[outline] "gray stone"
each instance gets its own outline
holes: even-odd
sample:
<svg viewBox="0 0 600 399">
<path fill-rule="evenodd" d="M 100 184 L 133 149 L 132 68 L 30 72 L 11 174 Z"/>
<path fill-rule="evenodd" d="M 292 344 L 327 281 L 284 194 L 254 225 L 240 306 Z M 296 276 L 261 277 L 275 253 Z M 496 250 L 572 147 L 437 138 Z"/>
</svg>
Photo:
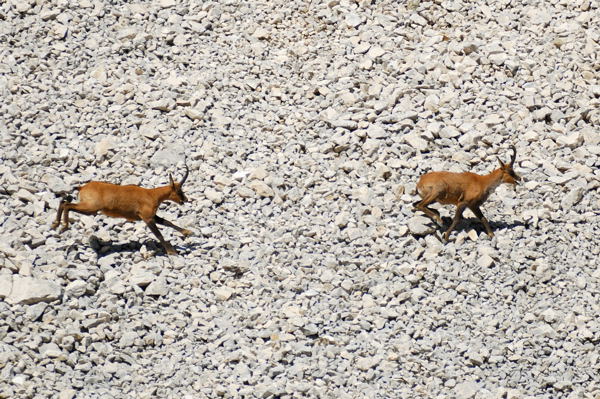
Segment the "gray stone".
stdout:
<svg viewBox="0 0 600 399">
<path fill-rule="evenodd" d="M 412 147 L 417 150 L 422 151 L 426 150 L 428 146 L 428 142 L 425 140 L 419 135 L 413 132 L 404 136 L 404 140 Z"/>
<path fill-rule="evenodd" d="M 40 355 L 44 357 L 53 358 L 57 358 L 63 355 L 63 351 L 60 348 L 56 343 L 50 342 L 51 343 L 44 344 L 40 346 L 39 351 Z"/>
<path fill-rule="evenodd" d="M 412 216 L 408 221 L 407 225 L 409 230 L 411 234 L 421 236 L 428 235 L 433 233 L 437 230 L 433 221 L 427 217 L 421 216 Z"/>
<path fill-rule="evenodd" d="M 65 289 L 65 295 L 73 297 L 80 297 L 85 294 L 87 289 L 87 285 L 85 281 L 79 280 L 75 280 L 68 284 Z"/>
<path fill-rule="evenodd" d="M 469 399 L 474 397 L 479 392 L 481 388 L 480 384 L 473 381 L 467 381 L 458 384 L 455 386 L 454 391 L 456 398 L 461 399 Z"/>
<path fill-rule="evenodd" d="M 209 187 L 205 189 L 204 194 L 205 195 L 207 199 L 216 204 L 221 204 L 223 201 L 223 193 L 215 190 Z"/>
<path fill-rule="evenodd" d="M 256 194 L 262 197 L 272 197 L 274 196 L 274 192 L 265 182 L 258 180 L 252 180 L 248 185 Z"/>
<path fill-rule="evenodd" d="M 221 301 L 225 301 L 229 299 L 234 293 L 235 292 L 231 289 L 227 287 L 221 287 L 216 289 L 215 288 L 214 293 L 216 298 Z"/>
<path fill-rule="evenodd" d="M 62 294 L 61 286 L 51 281 L 29 277 L 13 276 L 12 287 L 10 294 L 6 298 L 7 302 L 15 304 L 34 304 L 40 302 L 51 302 L 60 298 Z"/>
<path fill-rule="evenodd" d="M 576 187 L 568 192 L 561 200 L 561 206 L 564 210 L 568 210 L 578 204 L 582 199 L 585 192 L 584 188 L 580 187 Z"/>
<path fill-rule="evenodd" d="M 377 124 L 372 124 L 374 125 L 370 125 L 367 129 L 367 135 L 372 138 L 375 139 L 383 139 L 388 138 L 389 134 L 384 127 L 384 126 Z"/>
<path fill-rule="evenodd" d="M 10 296 L 12 289 L 12 285 L 13 281 L 12 274 L 0 274 L 0 299 L 3 299 L 9 296 Z"/>
<path fill-rule="evenodd" d="M 163 277 L 159 277 L 152 282 L 146 287 L 145 292 L 146 295 L 155 296 L 166 296 L 169 292 L 166 280 L 167 279 Z"/>
</svg>

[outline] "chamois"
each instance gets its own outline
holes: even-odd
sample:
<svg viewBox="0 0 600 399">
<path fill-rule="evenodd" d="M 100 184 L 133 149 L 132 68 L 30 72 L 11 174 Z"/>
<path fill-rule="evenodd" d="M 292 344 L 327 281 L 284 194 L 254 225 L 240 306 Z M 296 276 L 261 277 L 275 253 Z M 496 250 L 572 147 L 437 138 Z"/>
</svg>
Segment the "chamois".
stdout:
<svg viewBox="0 0 600 399">
<path fill-rule="evenodd" d="M 521 179 L 513 170 L 516 154 L 515 146 L 510 146 L 513 153 L 509 163 L 503 163 L 498 156 L 499 168 L 486 175 L 479 175 L 471 172 L 455 173 L 442 171 L 438 172 L 430 172 L 421 176 L 416 186 L 418 194 L 423 199 L 414 203 L 414 210 L 420 210 L 443 227 L 443 221 L 438 211 L 427 206 L 435 202 L 443 204 L 451 204 L 456 206 L 456 212 L 450 227 L 444 232 L 444 238 L 447 242 L 451 232 L 461 219 L 464 209 L 468 207 L 481 222 L 491 239 L 494 235 L 488 222 L 480 208 L 497 186 L 503 183 L 516 185 Z"/>
<path fill-rule="evenodd" d="M 69 210 L 86 215 L 94 215 L 99 212 L 111 217 L 122 218 L 132 221 L 143 220 L 152 232 L 157 237 L 167 254 L 174 255 L 178 253 L 169 242 L 165 240 L 157 227 L 156 223 L 173 228 L 185 236 L 192 234 L 190 230 L 184 229 L 156 215 L 157 210 L 160 204 L 165 201 L 171 201 L 181 204 L 188 200 L 181 189 L 189 174 L 189 168 L 185 165 L 186 171 L 182 179 L 179 183 L 173 181 L 171 174 L 169 174 L 170 185 L 149 189 L 133 185 L 120 185 L 97 181 L 91 181 L 78 188 L 80 203 L 72 203 L 63 198 L 59 206 L 56 219 L 52 225 L 53 230 L 60 226 L 61 216 L 64 212 L 63 219 L 64 227 L 60 230 L 60 234 L 69 228 Z"/>
</svg>

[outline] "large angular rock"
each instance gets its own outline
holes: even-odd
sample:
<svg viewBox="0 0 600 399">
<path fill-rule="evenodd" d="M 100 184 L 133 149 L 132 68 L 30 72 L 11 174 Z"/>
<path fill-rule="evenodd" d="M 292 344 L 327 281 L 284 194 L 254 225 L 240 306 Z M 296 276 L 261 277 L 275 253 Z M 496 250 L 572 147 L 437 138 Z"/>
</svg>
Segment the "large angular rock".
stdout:
<svg viewBox="0 0 600 399">
<path fill-rule="evenodd" d="M 433 221 L 427 217 L 421 216 L 412 216 L 408 221 L 408 228 L 412 235 L 422 236 L 426 235 L 431 234 L 437 230 Z"/>
<path fill-rule="evenodd" d="M 0 274 L 0 300 L 9 296 L 12 290 L 13 281 L 13 277 L 12 274 Z"/>
<path fill-rule="evenodd" d="M 51 281 L 29 277 L 14 276 L 13 278 L 12 289 L 9 296 L 7 296 L 6 301 L 10 303 L 19 304 L 34 304 L 40 302 L 51 302 L 60 298 L 62 294 L 61 286 Z"/>
</svg>

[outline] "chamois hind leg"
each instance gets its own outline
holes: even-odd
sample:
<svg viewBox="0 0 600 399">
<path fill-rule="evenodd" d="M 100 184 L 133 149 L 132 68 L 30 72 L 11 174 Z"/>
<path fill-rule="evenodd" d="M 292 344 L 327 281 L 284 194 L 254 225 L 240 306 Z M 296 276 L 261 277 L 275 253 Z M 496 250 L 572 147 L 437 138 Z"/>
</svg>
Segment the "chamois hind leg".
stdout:
<svg viewBox="0 0 600 399">
<path fill-rule="evenodd" d="M 443 226 L 443 222 L 441 217 L 439 211 L 428 207 L 427 205 L 431 204 L 431 203 L 435 202 L 436 196 L 430 194 L 421 200 L 414 203 L 414 209 L 421 211 L 431 218 L 431 219 L 435 221 L 441 226 Z"/>
<path fill-rule="evenodd" d="M 479 206 L 471 206 L 473 207 L 469 207 L 469 208 L 481 222 L 484 226 L 488 235 L 490 238 L 494 237 L 494 234 L 487 220 L 483 214 Z"/>
<path fill-rule="evenodd" d="M 156 215 L 154 218 L 156 222 L 157 223 L 165 226 L 170 227 L 176 230 L 185 236 L 188 236 L 192 234 L 192 231 L 177 226 L 171 222 Z"/>
<path fill-rule="evenodd" d="M 52 224 L 51 227 L 52 229 L 56 229 L 60 224 L 61 217 L 64 209 L 64 205 L 68 203 L 67 202 L 63 200 L 62 200 L 59 205 L 57 212 L 57 215 L 55 220 Z"/>
<path fill-rule="evenodd" d="M 158 239 L 168 255 L 175 255 L 178 253 L 177 252 L 169 242 L 165 240 L 155 223 L 154 219 L 149 219 L 151 220 L 144 220 L 147 225 L 149 228 Z"/>
<path fill-rule="evenodd" d="M 447 242 L 449 240 L 449 236 L 451 232 L 456 226 L 461 219 L 462 218 L 462 214 L 465 208 L 466 208 L 466 204 L 460 202 L 457 206 L 456 213 L 451 225 L 448 229 L 444 234 L 444 238 Z"/>
<path fill-rule="evenodd" d="M 69 228 L 69 220 L 68 216 L 70 211 L 82 214 L 88 215 L 92 215 L 96 214 L 98 210 L 96 208 L 80 202 L 81 203 L 66 203 L 62 204 L 63 217 L 63 221 L 64 227 L 60 230 L 60 234 Z"/>
</svg>

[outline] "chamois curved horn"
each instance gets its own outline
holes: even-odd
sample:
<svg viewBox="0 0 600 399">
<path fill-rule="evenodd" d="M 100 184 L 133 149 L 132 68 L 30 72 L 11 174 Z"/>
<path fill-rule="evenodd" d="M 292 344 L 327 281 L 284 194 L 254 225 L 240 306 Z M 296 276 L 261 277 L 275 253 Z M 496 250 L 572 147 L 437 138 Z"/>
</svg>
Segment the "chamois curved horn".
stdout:
<svg viewBox="0 0 600 399">
<path fill-rule="evenodd" d="M 187 165 L 188 164 L 185 164 L 186 172 L 181 181 L 180 182 L 180 186 L 184 186 L 183 185 L 185 182 L 189 174 L 189 169 Z"/>
<path fill-rule="evenodd" d="M 510 161 L 510 166 L 512 167 L 515 161 L 517 152 L 516 153 L 516 149 L 514 145 L 511 145 L 510 148 L 513 152 L 513 154 Z"/>
</svg>

